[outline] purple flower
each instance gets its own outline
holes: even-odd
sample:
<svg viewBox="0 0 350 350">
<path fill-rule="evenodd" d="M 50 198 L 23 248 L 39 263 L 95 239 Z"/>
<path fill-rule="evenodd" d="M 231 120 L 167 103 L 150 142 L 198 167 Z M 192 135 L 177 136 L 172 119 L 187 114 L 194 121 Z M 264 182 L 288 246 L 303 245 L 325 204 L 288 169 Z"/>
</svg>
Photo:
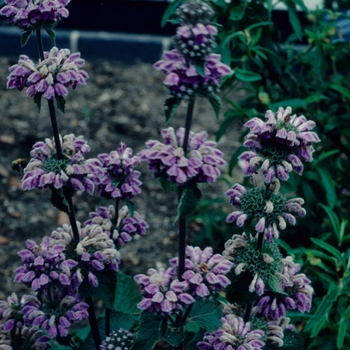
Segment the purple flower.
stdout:
<svg viewBox="0 0 350 350">
<path fill-rule="evenodd" d="M 89 212 L 90 219 L 84 223 L 87 225 L 92 225 L 90 224 L 100 225 L 104 231 L 109 231 L 116 245 L 123 246 L 130 241 L 135 234 L 144 235 L 148 227 L 148 225 L 135 210 L 133 214 L 133 217 L 131 217 L 127 206 L 123 206 L 118 212 L 117 220 L 117 224 L 114 225 L 116 215 L 115 214 L 115 209 L 112 205 L 108 207 L 98 207 L 95 212 Z"/>
<path fill-rule="evenodd" d="M 64 288 L 64 292 L 61 291 L 56 295 L 50 297 L 54 299 L 54 302 L 46 300 L 43 304 L 35 297 L 23 306 L 24 322 L 27 327 L 34 326 L 46 331 L 49 338 L 54 338 L 58 335 L 65 338 L 68 334 L 68 330 L 71 324 L 75 322 L 78 322 L 88 317 L 88 304 L 82 302 L 82 298 L 79 294 L 73 293 L 64 293 L 68 290 Z"/>
<path fill-rule="evenodd" d="M 218 54 L 211 53 L 206 56 L 203 61 L 204 71 L 204 76 L 198 73 L 193 63 L 183 56 L 181 52 L 175 49 L 173 50 L 164 52 L 165 60 L 160 60 L 154 64 L 154 68 L 164 73 L 165 75 L 164 85 L 169 89 L 170 94 L 179 99 L 187 99 L 191 98 L 196 94 L 205 95 L 212 92 L 216 93 L 219 92 L 219 88 L 223 77 L 232 73 L 231 68 L 219 61 L 222 57 Z"/>
<path fill-rule="evenodd" d="M 277 320 L 281 317 L 286 315 L 288 309 L 296 309 L 303 313 L 305 312 L 309 312 L 311 308 L 313 289 L 310 285 L 310 280 L 303 274 L 298 273 L 300 269 L 300 264 L 296 264 L 291 256 L 289 256 L 282 260 L 283 267 L 281 273 L 276 273 L 280 281 L 280 289 L 286 294 L 279 294 L 267 291 L 266 291 L 264 295 L 258 299 L 257 305 L 262 316 L 268 319 Z"/>
<path fill-rule="evenodd" d="M 36 291 L 47 289 L 53 284 L 55 284 L 59 287 L 70 285 L 70 278 L 72 274 L 72 269 L 77 265 L 76 261 L 69 259 L 67 260 L 64 252 L 65 246 L 61 244 L 52 245 L 49 237 L 44 236 L 41 245 L 36 245 L 35 241 L 27 240 L 27 249 L 22 250 L 18 253 L 22 259 L 23 265 L 15 270 L 15 274 L 14 282 L 21 282 Z"/>
<path fill-rule="evenodd" d="M 52 188 L 59 189 L 64 186 L 68 186 L 76 191 L 86 191 L 91 195 L 94 190 L 94 182 L 90 179 L 91 173 L 97 173 L 96 166 L 93 162 L 85 162 L 84 156 L 90 149 L 87 143 L 82 136 L 75 137 L 72 133 L 63 137 L 61 142 L 64 159 L 57 159 L 56 147 L 53 141 L 46 139 L 45 142 L 38 142 L 34 144 L 33 149 L 30 153 L 32 158 L 26 168 L 24 176 L 22 180 L 22 190 L 30 190 L 36 187 L 40 189 L 47 188 Z"/>
<path fill-rule="evenodd" d="M 242 186 L 238 184 L 234 184 L 231 189 L 226 192 L 232 205 L 239 207 L 239 209 L 230 213 L 225 220 L 230 223 L 236 221 L 237 226 L 242 227 L 247 219 L 256 219 L 255 231 L 260 232 L 265 232 L 266 239 L 270 242 L 279 237 L 279 229 L 284 230 L 287 224 L 295 225 L 297 216 L 306 216 L 306 211 L 302 206 L 305 201 L 301 198 L 295 198 L 288 200 L 278 192 L 280 187 L 279 180 L 275 178 L 271 183 L 270 190 L 266 197 L 266 190 L 265 186 L 254 188 L 247 190 Z"/>
<path fill-rule="evenodd" d="M 71 0 L 35 0 L 37 1 L 29 0 L 5 0 L 5 6 L 0 11 L 0 15 L 4 15 L 8 18 L 9 22 L 19 26 L 22 29 L 27 30 L 29 29 L 34 30 L 42 26 L 49 27 L 53 25 L 63 18 L 67 18 L 69 14 L 68 10 L 65 7 Z"/>
<path fill-rule="evenodd" d="M 80 69 L 84 64 L 84 60 L 80 58 L 80 53 L 72 53 L 67 49 L 60 49 L 53 47 L 49 52 L 44 52 L 44 60 L 35 65 L 26 55 L 21 55 L 17 64 L 10 67 L 10 75 L 8 76 L 7 87 L 9 89 L 16 88 L 21 91 L 28 86 L 27 93 L 28 97 L 42 96 L 49 100 L 59 96 L 66 96 L 68 93 L 67 87 L 71 86 L 73 90 L 79 85 L 86 85 L 86 80 L 89 76 L 85 71 Z"/>
<path fill-rule="evenodd" d="M 136 166 L 141 162 L 138 156 L 132 156 L 132 149 L 128 147 L 123 143 L 120 143 L 118 151 L 113 151 L 109 154 L 99 154 L 98 158 L 102 166 L 103 173 L 95 173 L 94 180 L 98 185 L 98 190 L 101 195 L 102 196 L 109 199 L 114 198 L 120 198 L 125 200 L 130 199 L 141 192 L 140 185 L 143 183 L 139 180 L 140 172 L 133 169 Z"/>
<path fill-rule="evenodd" d="M 198 247 L 187 246 L 186 250 L 185 271 L 182 276 L 183 280 L 187 282 L 189 290 L 188 293 L 197 298 L 203 298 L 207 297 L 215 292 L 220 291 L 231 283 L 225 275 L 228 273 L 233 265 L 230 261 L 222 257 L 222 255 L 218 254 L 213 255 L 213 249 L 210 247 L 205 248 L 203 251 Z M 179 265 L 179 260 L 177 257 L 170 260 L 170 263 L 177 269 Z"/>
<path fill-rule="evenodd" d="M 292 110 L 289 106 L 284 110 L 281 106 L 277 112 L 277 119 L 271 109 L 265 113 L 266 123 L 257 117 L 250 120 L 244 125 L 250 129 L 249 134 L 245 137 L 246 141 L 244 143 L 250 150 L 245 152 L 240 155 L 239 159 L 246 162 L 245 173 L 246 176 L 252 175 L 260 166 L 264 176 L 265 183 L 270 183 L 275 176 L 284 181 L 289 178 L 289 173 L 294 169 L 300 176 L 303 171 L 303 162 L 311 162 L 314 149 L 312 144 L 321 141 L 316 133 L 311 131 L 315 125 L 314 121 L 309 121 L 302 115 L 298 117 L 292 114 Z"/>
<path fill-rule="evenodd" d="M 216 142 L 212 141 L 207 141 L 207 133 L 204 131 L 197 133 L 190 132 L 189 139 L 189 145 L 186 156 L 182 147 L 185 130 L 184 128 L 179 128 L 175 136 L 174 128 L 162 129 L 162 135 L 165 143 L 153 140 L 146 142 L 148 149 L 139 152 L 141 160 L 147 162 L 150 169 L 156 177 L 166 177 L 171 181 L 176 183 L 181 186 L 188 181 L 203 182 L 214 183 L 220 174 L 219 168 L 226 164 L 222 157 L 222 152 L 216 149 Z"/>
<path fill-rule="evenodd" d="M 112 331 L 105 339 L 100 347 L 101 350 L 115 349 L 126 350 L 130 350 L 133 344 L 133 334 L 130 332 L 124 329 L 120 328 L 120 329 Z"/>
<path fill-rule="evenodd" d="M 247 349 L 262 350 L 265 344 L 261 339 L 265 333 L 261 330 L 251 330 L 251 322 L 244 322 L 243 319 L 233 314 L 227 314 L 221 318 L 222 326 L 214 332 L 206 332 L 202 341 L 197 344 L 198 348 L 204 350 L 245 350 Z"/>
<path fill-rule="evenodd" d="M 141 274 L 135 276 L 134 279 L 140 285 L 141 291 L 143 297 L 142 301 L 138 304 L 138 308 L 145 311 L 158 313 L 164 315 L 169 315 L 177 313 L 188 305 L 193 303 L 195 300 L 190 294 L 186 293 L 189 284 L 185 281 L 180 282 L 176 279 L 174 279 L 175 273 L 173 268 L 169 268 L 165 271 L 162 267 L 159 271 L 152 269 L 148 269 L 148 276 Z"/>
</svg>

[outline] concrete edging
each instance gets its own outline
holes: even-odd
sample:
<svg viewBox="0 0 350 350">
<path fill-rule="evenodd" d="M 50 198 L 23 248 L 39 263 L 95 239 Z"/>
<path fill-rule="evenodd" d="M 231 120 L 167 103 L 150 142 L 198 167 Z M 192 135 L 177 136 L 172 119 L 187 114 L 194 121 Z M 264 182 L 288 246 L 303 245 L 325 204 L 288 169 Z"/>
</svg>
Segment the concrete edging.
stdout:
<svg viewBox="0 0 350 350">
<path fill-rule="evenodd" d="M 170 37 L 151 35 L 103 32 L 71 30 L 56 30 L 56 44 L 58 48 L 68 48 L 73 52 L 80 51 L 83 59 L 111 59 L 121 61 L 128 64 L 131 64 L 138 60 L 147 63 L 153 63 L 160 59 L 163 51 L 169 49 L 171 41 Z M 18 56 L 23 53 L 34 59 L 37 52 L 34 35 L 29 39 L 28 45 L 21 47 L 20 42 L 21 33 L 19 29 L 15 27 L 0 27 L 0 56 Z M 53 46 L 46 33 L 43 36 L 44 48 L 48 50 Z"/>
</svg>

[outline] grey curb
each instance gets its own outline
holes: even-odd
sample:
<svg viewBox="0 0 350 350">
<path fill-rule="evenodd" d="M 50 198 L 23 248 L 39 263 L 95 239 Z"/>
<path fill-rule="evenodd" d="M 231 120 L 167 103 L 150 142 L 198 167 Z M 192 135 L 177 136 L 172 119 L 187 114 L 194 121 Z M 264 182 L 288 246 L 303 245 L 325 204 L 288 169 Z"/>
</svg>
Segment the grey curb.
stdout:
<svg viewBox="0 0 350 350">
<path fill-rule="evenodd" d="M 56 30 L 56 44 L 58 48 L 69 48 L 72 52 L 79 51 L 84 59 L 111 59 L 121 61 L 127 64 L 131 64 L 138 60 L 148 63 L 153 63 L 160 59 L 163 51 L 169 49 L 172 38 L 160 36 L 151 35 L 116 33 L 107 32 Z M 17 57 L 21 54 L 25 54 L 32 58 L 37 54 L 37 49 L 33 33 L 27 45 L 21 48 L 20 41 L 21 32 L 18 28 L 12 27 L 0 27 L 0 56 L 13 56 Z M 45 32 L 43 40 L 45 50 L 48 50 L 53 46 Z"/>
</svg>

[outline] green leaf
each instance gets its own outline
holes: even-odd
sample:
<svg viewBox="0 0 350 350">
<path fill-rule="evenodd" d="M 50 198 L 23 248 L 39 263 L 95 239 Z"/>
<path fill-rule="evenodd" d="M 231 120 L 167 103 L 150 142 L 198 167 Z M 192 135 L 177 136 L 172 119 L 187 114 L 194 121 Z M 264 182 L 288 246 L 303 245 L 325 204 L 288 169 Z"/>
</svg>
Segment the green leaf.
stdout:
<svg viewBox="0 0 350 350">
<path fill-rule="evenodd" d="M 321 178 L 321 182 L 325 190 L 326 194 L 326 198 L 329 206 L 332 208 L 334 207 L 337 201 L 337 197 L 333 178 L 329 172 L 329 171 L 323 168 L 323 167 L 318 166 L 317 165 L 316 170 L 319 174 Z"/>
<path fill-rule="evenodd" d="M 343 323 L 347 321 L 350 317 L 350 304 L 342 315 L 342 319 L 341 317 L 340 323 Z"/>
<path fill-rule="evenodd" d="M 346 268 L 346 264 L 344 258 L 338 250 L 329 244 L 319 239 L 315 238 L 311 238 L 311 241 L 325 250 L 332 254 L 339 262 L 343 267 L 345 270 Z"/>
<path fill-rule="evenodd" d="M 316 311 L 310 320 L 309 320 L 304 329 L 307 332 L 312 331 L 310 336 L 311 338 L 315 337 L 324 326 L 328 319 L 328 315 L 332 307 L 335 300 L 337 299 L 340 292 L 340 288 L 333 282 L 329 287 L 327 295 L 323 298 Z"/>
<path fill-rule="evenodd" d="M 339 220 L 335 212 L 331 208 L 320 203 L 319 205 L 322 207 L 327 214 L 329 218 L 334 232 L 337 236 L 339 239 L 340 225 Z"/>
<path fill-rule="evenodd" d="M 292 99 L 280 101 L 269 105 L 269 108 L 273 111 L 277 110 L 280 106 L 284 107 L 290 106 L 293 110 L 295 109 L 304 108 L 304 110 L 307 106 L 307 102 L 306 104 L 305 100 L 298 98 L 294 98 L 296 99 Z"/>
<path fill-rule="evenodd" d="M 224 135 L 231 124 L 236 120 L 237 116 L 235 115 L 230 115 L 224 119 L 221 123 L 217 132 L 216 133 L 216 141 L 219 141 L 223 135 Z"/>
<path fill-rule="evenodd" d="M 68 216 L 70 213 L 70 211 L 68 203 L 64 194 L 64 192 L 62 188 L 58 189 L 51 187 L 51 204 L 57 209 L 61 211 L 66 213 Z"/>
<path fill-rule="evenodd" d="M 118 281 L 115 293 L 113 308 L 114 311 L 118 311 L 127 314 L 139 313 L 139 309 L 137 308 L 137 304 L 141 299 L 139 290 L 133 278 L 119 271 L 117 274 L 117 281 Z"/>
<path fill-rule="evenodd" d="M 350 99 L 350 90 L 339 84 L 335 84 L 334 82 L 334 84 L 330 84 L 329 87 L 334 90 L 338 92 L 345 97 L 345 98 Z"/>
<path fill-rule="evenodd" d="M 175 13 L 176 8 L 184 1 L 182 0 L 174 0 L 176 1 L 172 1 L 167 8 L 164 13 L 161 22 L 161 26 L 164 27 L 166 23 L 169 19 L 172 14 Z"/>
<path fill-rule="evenodd" d="M 237 79 L 238 79 L 245 82 L 252 82 L 261 80 L 261 75 L 252 71 L 245 70 L 238 68 L 237 67 L 234 71 L 234 73 Z"/>
<path fill-rule="evenodd" d="M 23 32 L 21 36 L 21 47 L 24 47 L 27 43 L 32 33 L 32 30 L 27 30 Z"/>
<path fill-rule="evenodd" d="M 203 61 L 199 61 L 201 62 L 194 62 L 194 66 L 196 70 L 197 73 L 203 77 L 205 76 L 205 63 L 207 62 Z"/>
<path fill-rule="evenodd" d="M 167 124 L 175 112 L 181 101 L 181 99 L 174 97 L 170 97 L 165 101 L 164 106 L 166 107 L 165 112 L 166 122 Z"/>
<path fill-rule="evenodd" d="M 220 319 L 222 316 L 222 309 L 220 304 L 216 301 L 208 301 L 210 300 L 204 301 L 200 300 L 195 302 L 192 306 L 188 319 L 188 321 L 193 321 L 197 322 L 200 326 L 210 332 L 214 331 L 220 327 L 221 323 Z"/>
<path fill-rule="evenodd" d="M 219 116 L 222 105 L 220 97 L 211 92 L 212 93 L 206 93 L 204 96 L 209 102 L 211 105 L 215 113 L 217 120 L 219 117 Z"/>
<path fill-rule="evenodd" d="M 283 346 L 274 348 L 274 350 L 276 349 L 283 350 L 301 350 L 304 348 L 303 345 L 303 339 L 300 333 L 288 329 L 284 329 L 283 334 L 284 332 L 283 341 Z"/>
<path fill-rule="evenodd" d="M 159 339 L 164 340 L 168 343 L 174 347 L 176 347 L 180 345 L 183 341 L 185 337 L 184 332 L 182 331 L 178 328 L 172 327 L 172 326 L 168 324 L 166 319 L 162 319 L 166 322 L 161 322 L 161 325 L 159 331 Z"/>
<path fill-rule="evenodd" d="M 94 271 L 94 273 L 98 279 L 99 284 L 96 288 L 90 285 L 87 278 L 84 279 L 82 283 L 79 287 L 79 293 L 86 297 L 91 297 L 97 299 L 101 299 L 104 303 L 107 308 L 113 309 L 114 305 L 114 301 L 116 293 L 117 281 L 117 273 L 114 271 Z"/>
<path fill-rule="evenodd" d="M 186 183 L 182 188 L 182 193 L 179 202 L 178 206 L 177 215 L 174 221 L 175 222 L 177 222 L 180 218 L 184 218 L 192 214 L 196 211 L 198 204 L 202 196 L 201 192 L 198 187 L 196 183 Z"/>
<path fill-rule="evenodd" d="M 197 343 L 203 340 L 205 332 L 205 330 L 201 328 L 199 328 L 199 330 L 193 334 L 189 334 L 193 337 L 188 337 L 185 341 L 185 349 L 190 350 L 198 350 L 198 348 Z"/>
<path fill-rule="evenodd" d="M 269 277 L 268 284 L 268 285 L 271 290 L 271 291 L 282 294 L 284 293 L 281 290 L 278 277 L 276 275 L 272 275 Z"/>
<path fill-rule="evenodd" d="M 236 1 L 231 3 L 229 17 L 230 20 L 235 21 L 240 21 L 244 17 L 247 6 L 247 4 L 248 4 L 246 0 L 238 0 Z"/>
<path fill-rule="evenodd" d="M 285 3 L 288 9 L 289 20 L 298 39 L 299 40 L 301 40 L 302 36 L 302 28 L 298 14 L 296 8 L 295 4 L 290 0 L 286 0 Z"/>
<path fill-rule="evenodd" d="M 141 312 L 141 318 L 139 326 L 137 330 L 135 342 L 131 350 L 152 350 L 159 339 L 159 330 L 162 320 L 162 316 L 155 314 L 147 312 Z"/>
<path fill-rule="evenodd" d="M 277 239 L 276 242 L 286 251 L 288 255 L 291 255 L 291 253 L 290 253 L 292 250 L 291 246 L 286 242 L 280 239 Z"/>
<path fill-rule="evenodd" d="M 43 94 L 38 92 L 34 95 L 33 100 L 37 107 L 38 111 L 38 113 L 40 113 L 41 107 L 41 99 Z"/>
<path fill-rule="evenodd" d="M 130 216 L 133 217 L 134 215 L 134 209 L 135 205 L 132 201 L 128 200 L 126 200 L 125 203 L 127 206 Z"/>
<path fill-rule="evenodd" d="M 63 96 L 61 96 L 55 95 L 55 97 L 57 105 L 57 109 L 61 111 L 63 113 L 65 113 L 65 106 L 66 102 Z"/>
<path fill-rule="evenodd" d="M 110 319 L 111 329 L 117 329 L 122 328 L 128 330 L 130 330 L 133 326 L 136 320 L 138 320 L 140 316 L 139 314 L 125 314 L 121 312 L 110 311 Z"/>
<path fill-rule="evenodd" d="M 53 46 L 56 46 L 56 36 L 55 32 L 52 28 L 52 26 L 48 27 L 49 26 L 44 26 L 44 28 L 48 35 Z"/>
<path fill-rule="evenodd" d="M 346 333 L 347 328 L 345 323 L 341 323 L 339 326 L 337 338 L 337 348 L 340 349 L 344 346 L 343 345 Z"/>
<path fill-rule="evenodd" d="M 163 176 L 160 176 L 158 179 L 160 183 L 160 184 L 165 191 L 177 192 L 178 191 L 178 187 L 177 183 L 175 183 L 171 181 L 168 180 L 167 175 Z"/>
</svg>

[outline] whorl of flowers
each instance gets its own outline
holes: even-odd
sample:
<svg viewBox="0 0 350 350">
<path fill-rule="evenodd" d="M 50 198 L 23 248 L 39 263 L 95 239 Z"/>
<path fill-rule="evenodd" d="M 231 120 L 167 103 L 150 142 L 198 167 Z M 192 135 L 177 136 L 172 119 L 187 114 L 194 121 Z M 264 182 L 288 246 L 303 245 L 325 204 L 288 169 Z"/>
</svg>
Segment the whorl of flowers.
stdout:
<svg viewBox="0 0 350 350">
<path fill-rule="evenodd" d="M 226 164 L 222 157 L 222 152 L 216 148 L 216 142 L 207 140 L 207 133 L 204 131 L 198 133 L 190 132 L 187 155 L 182 147 L 185 133 L 185 129 L 180 127 L 175 134 L 174 128 L 162 129 L 162 136 L 166 143 L 162 143 L 156 140 L 151 140 L 146 143 L 148 149 L 139 152 L 141 160 L 147 162 L 150 169 L 156 177 L 167 177 L 167 179 L 180 185 L 184 185 L 187 181 L 214 183 L 220 174 L 219 168 Z"/>
<path fill-rule="evenodd" d="M 186 246 L 185 272 L 182 275 L 183 280 L 187 282 L 189 287 L 188 293 L 197 298 L 205 298 L 216 292 L 221 290 L 231 283 L 229 279 L 225 276 L 230 270 L 233 265 L 229 260 L 223 258 L 221 254 L 217 254 L 213 255 L 213 249 L 209 246 L 202 251 L 199 247 Z M 170 263 L 177 269 L 179 264 L 179 260 L 177 257 L 170 260 Z"/>
<path fill-rule="evenodd" d="M 28 294 L 21 297 L 20 301 L 16 293 L 12 293 L 7 299 L 7 301 L 3 300 L 0 300 L 0 320 L 4 320 L 2 331 L 6 332 L 14 329 L 18 324 L 19 326 L 23 325 L 23 316 L 22 311 L 23 305 L 27 299 L 32 298 Z"/>
<path fill-rule="evenodd" d="M 182 24 L 190 24 L 194 25 L 200 23 L 206 24 L 210 23 L 210 19 L 214 14 L 213 9 L 208 5 L 202 1 L 195 0 L 191 0 L 184 3 L 177 8 L 176 12 L 179 17 Z"/>
<path fill-rule="evenodd" d="M 3 15 L 7 17 L 10 23 L 17 25 L 23 29 L 33 29 L 40 28 L 43 24 L 46 26 L 52 25 L 63 18 L 68 18 L 69 13 L 65 6 L 67 6 L 70 0 L 5 0 L 5 6 L 0 11 L 0 15 Z"/>
<path fill-rule="evenodd" d="M 276 243 L 265 242 L 262 252 L 257 251 L 257 240 L 253 237 L 248 241 L 245 233 L 242 235 L 235 235 L 225 243 L 225 249 L 223 253 L 223 256 L 234 263 L 234 271 L 237 276 L 245 271 L 249 271 L 252 276 L 252 280 L 249 286 L 249 292 L 256 292 L 260 297 L 265 291 L 266 286 L 271 278 L 270 277 L 275 275 L 281 270 L 282 266 L 281 260 L 282 256 Z"/>
<path fill-rule="evenodd" d="M 24 304 L 23 308 L 24 322 L 26 326 L 34 326 L 47 331 L 47 333 L 50 338 L 54 338 L 58 335 L 65 338 L 68 334 L 68 330 L 71 324 L 86 319 L 88 316 L 88 304 L 82 302 L 82 297 L 78 294 L 73 295 L 66 295 L 63 297 L 55 299 L 55 303 L 49 302 L 45 303 L 45 307 L 35 296 L 30 302 Z"/>
<path fill-rule="evenodd" d="M 101 225 L 105 231 L 111 231 L 111 236 L 116 245 L 123 246 L 127 243 L 131 241 L 132 237 L 136 234 L 145 235 L 148 225 L 136 211 L 133 212 L 133 218 L 130 214 L 127 206 L 123 206 L 118 212 L 118 218 L 116 226 L 113 223 L 115 219 L 115 209 L 112 205 L 108 207 L 98 207 L 95 212 L 89 212 L 90 219 L 84 224 L 92 224 Z"/>
<path fill-rule="evenodd" d="M 265 182 L 270 183 L 275 176 L 284 181 L 289 178 L 289 173 L 294 169 L 300 176 L 303 171 L 303 162 L 309 162 L 313 161 L 312 154 L 314 151 L 312 144 L 321 141 L 316 133 L 311 131 L 315 127 L 315 122 L 309 121 L 302 115 L 298 117 L 292 114 L 292 110 L 289 106 L 284 110 L 281 106 L 276 114 L 269 110 L 265 114 L 266 122 L 257 117 L 250 120 L 244 125 L 250 129 L 244 143 L 250 150 L 245 152 L 240 155 L 239 159 L 245 161 L 247 165 L 244 174 L 247 176 L 253 174 L 257 168 L 261 167 Z"/>
<path fill-rule="evenodd" d="M 221 57 L 219 54 L 209 53 L 203 60 L 203 75 L 197 72 L 195 65 L 184 57 L 180 51 L 175 49 L 173 50 L 164 52 L 165 60 L 160 60 L 154 64 L 155 69 L 162 71 L 165 75 L 165 79 L 163 82 L 169 90 L 170 94 L 179 99 L 187 99 L 192 98 L 196 94 L 204 95 L 212 92 L 217 93 L 221 84 L 222 78 L 227 75 L 231 74 L 232 70 L 226 65 L 220 62 Z"/>
<path fill-rule="evenodd" d="M 18 349 L 11 346 L 12 343 L 21 344 L 21 349 L 31 349 L 35 350 L 44 349 L 49 349 L 52 347 L 50 343 L 49 344 L 50 338 L 43 334 L 42 330 L 41 330 L 36 327 L 32 327 L 20 326 L 16 328 L 15 332 L 5 332 L 2 324 L 0 324 L 0 350 L 11 350 Z"/>
<path fill-rule="evenodd" d="M 134 170 L 135 166 L 139 165 L 140 161 L 139 156 L 132 156 L 133 151 L 123 143 L 120 143 L 118 150 L 110 152 L 110 154 L 99 154 L 98 158 L 102 164 L 103 172 L 102 174 L 96 174 L 94 180 L 98 185 L 97 189 L 103 197 L 110 199 L 113 198 L 120 198 L 125 200 L 130 199 L 141 192 L 140 185 L 143 183 L 138 179 L 141 173 Z"/>
<path fill-rule="evenodd" d="M 234 184 L 231 189 L 226 192 L 231 204 L 239 207 L 239 210 L 232 212 L 227 216 L 226 221 L 230 223 L 236 221 L 237 226 L 242 227 L 247 219 L 254 219 L 258 221 L 254 228 L 258 232 L 265 232 L 266 239 L 270 242 L 279 237 L 279 229 L 285 230 L 287 222 L 294 226 L 296 222 L 296 217 L 305 215 L 306 211 L 302 206 L 305 201 L 301 198 L 295 198 L 287 200 L 283 195 L 278 192 L 280 187 L 279 180 L 275 178 L 271 183 L 267 191 L 265 186 L 257 187 L 247 190 L 241 184 Z"/>
<path fill-rule="evenodd" d="M 49 139 L 46 139 L 45 142 L 38 142 L 34 144 L 33 149 L 30 153 L 32 157 L 25 170 L 24 176 L 22 180 L 22 190 L 30 190 L 36 187 L 37 189 L 50 188 L 59 189 L 66 185 L 77 191 L 86 191 L 90 194 L 94 192 L 95 183 L 88 177 L 92 173 L 97 173 L 96 165 L 84 161 L 84 156 L 90 149 L 87 143 L 82 136 L 76 137 L 72 134 L 64 136 L 61 141 L 63 156 L 62 160 L 57 158 L 55 143 Z"/>
<path fill-rule="evenodd" d="M 124 329 L 121 328 L 119 329 L 111 332 L 105 339 L 100 347 L 101 350 L 110 350 L 108 349 L 116 350 L 120 349 L 121 350 L 130 350 L 133 344 L 133 334 L 130 332 Z"/>
<path fill-rule="evenodd" d="M 203 340 L 197 344 L 198 348 L 202 350 L 248 350 L 246 349 L 262 350 L 265 344 L 261 339 L 265 333 L 261 330 L 251 330 L 251 322 L 244 322 L 243 319 L 233 314 L 227 314 L 221 318 L 222 326 L 214 332 L 206 332 Z"/>
<path fill-rule="evenodd" d="M 288 309 L 296 309 L 303 313 L 305 312 L 309 312 L 311 308 L 313 289 L 310 285 L 310 281 L 304 274 L 298 273 L 301 267 L 300 264 L 294 263 L 293 258 L 289 256 L 282 260 L 282 272 L 277 274 L 279 278 L 281 291 L 288 295 L 269 292 L 267 292 L 258 300 L 257 305 L 259 307 L 261 315 L 267 319 L 278 320 L 281 316 L 285 316 Z"/>
<path fill-rule="evenodd" d="M 27 86 L 27 96 L 34 97 L 43 95 L 48 101 L 58 96 L 66 96 L 68 93 L 67 87 L 71 86 L 73 90 L 79 85 L 86 85 L 86 80 L 89 76 L 85 71 L 80 69 L 84 65 L 85 61 L 80 58 L 80 53 L 71 53 L 69 49 L 60 49 L 53 47 L 49 52 L 44 52 L 44 60 L 35 65 L 33 61 L 26 55 L 21 55 L 17 64 L 14 65 L 9 68 L 10 72 L 7 83 L 7 89 L 17 88 L 20 92 Z"/>
<path fill-rule="evenodd" d="M 22 259 L 23 264 L 15 270 L 15 274 L 14 282 L 21 282 L 30 287 L 35 291 L 46 289 L 50 287 L 53 283 L 59 286 L 68 286 L 71 282 L 72 270 L 77 264 L 77 262 L 71 259 L 66 259 L 66 256 L 64 252 L 65 246 L 61 244 L 51 246 L 50 238 L 45 236 L 42 241 L 42 243 L 38 245 L 32 240 L 27 240 L 26 245 L 28 249 L 22 250 L 18 253 Z"/>
<path fill-rule="evenodd" d="M 175 272 L 173 268 L 164 269 L 162 268 L 158 270 L 152 269 L 148 269 L 148 276 L 143 274 L 139 274 L 134 277 L 135 281 L 139 284 L 143 298 L 139 304 L 137 305 L 139 309 L 164 315 L 169 315 L 177 313 L 188 305 L 193 303 L 195 300 L 191 295 L 186 292 L 189 284 L 185 281 L 174 280 Z"/>
</svg>

